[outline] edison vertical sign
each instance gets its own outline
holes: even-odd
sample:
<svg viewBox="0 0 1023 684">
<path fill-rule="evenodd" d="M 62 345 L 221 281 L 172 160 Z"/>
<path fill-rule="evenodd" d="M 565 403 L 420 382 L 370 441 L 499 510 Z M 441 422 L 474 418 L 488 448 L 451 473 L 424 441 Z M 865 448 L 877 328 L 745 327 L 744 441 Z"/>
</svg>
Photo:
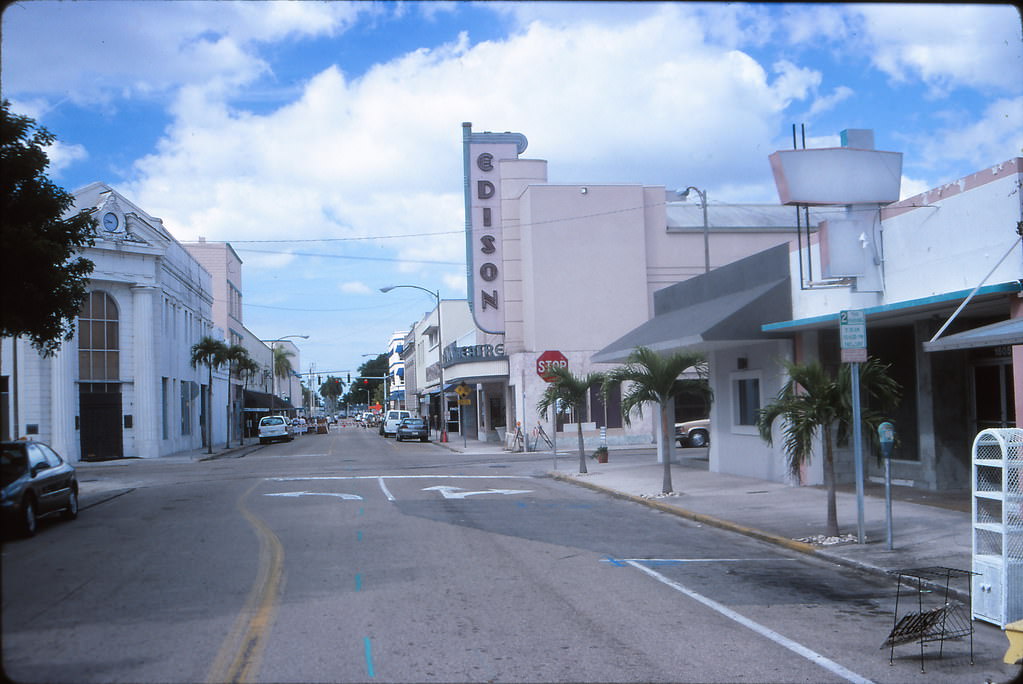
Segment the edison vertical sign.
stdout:
<svg viewBox="0 0 1023 684">
<path fill-rule="evenodd" d="M 471 123 L 463 123 L 463 152 L 468 298 L 476 326 L 485 332 L 501 334 L 505 332 L 503 239 L 501 218 L 500 161 L 506 159 L 516 159 L 528 146 L 524 135 L 517 133 L 472 133 Z"/>
</svg>

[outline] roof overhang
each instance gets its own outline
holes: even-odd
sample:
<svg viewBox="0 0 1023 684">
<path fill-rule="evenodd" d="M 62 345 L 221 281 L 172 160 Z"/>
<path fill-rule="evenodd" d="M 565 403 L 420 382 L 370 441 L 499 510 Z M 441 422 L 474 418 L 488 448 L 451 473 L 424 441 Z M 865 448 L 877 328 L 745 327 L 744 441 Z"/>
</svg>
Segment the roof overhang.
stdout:
<svg viewBox="0 0 1023 684">
<path fill-rule="evenodd" d="M 1006 346 L 1023 344 L 1023 318 L 1015 318 L 945 336 L 934 341 L 923 343 L 924 351 L 931 352 L 970 349 L 984 347 Z"/>
<path fill-rule="evenodd" d="M 658 315 L 654 317 L 596 353 L 591 359 L 595 363 L 624 363 L 635 347 L 644 346 L 661 353 L 670 353 L 684 349 L 706 351 L 774 339 L 762 332 L 760 322 L 778 315 L 791 315 L 790 282 L 789 278 L 781 278 L 725 295 L 700 302 Z"/>
</svg>

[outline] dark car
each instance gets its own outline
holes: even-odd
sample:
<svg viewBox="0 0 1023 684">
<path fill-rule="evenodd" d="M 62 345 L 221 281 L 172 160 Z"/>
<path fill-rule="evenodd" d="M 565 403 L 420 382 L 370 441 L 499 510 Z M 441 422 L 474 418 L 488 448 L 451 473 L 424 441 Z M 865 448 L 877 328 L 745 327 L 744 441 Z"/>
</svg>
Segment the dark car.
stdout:
<svg viewBox="0 0 1023 684">
<path fill-rule="evenodd" d="M 78 485 L 75 468 L 47 445 L 38 442 L 24 441 L 0 442 L 0 513 L 2 517 L 4 534 L 30 537 L 36 534 L 38 519 L 59 513 L 68 521 L 78 516 Z"/>
<path fill-rule="evenodd" d="M 395 433 L 397 442 L 406 439 L 418 439 L 423 442 L 429 441 L 429 429 L 426 422 L 423 418 L 413 417 L 404 419 L 399 423 Z"/>
</svg>

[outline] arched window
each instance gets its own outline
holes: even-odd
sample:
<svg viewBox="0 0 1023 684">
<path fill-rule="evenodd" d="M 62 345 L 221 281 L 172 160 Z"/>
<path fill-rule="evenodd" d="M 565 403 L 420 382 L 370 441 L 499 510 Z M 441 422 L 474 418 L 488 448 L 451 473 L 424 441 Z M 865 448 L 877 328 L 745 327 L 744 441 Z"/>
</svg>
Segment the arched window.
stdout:
<svg viewBox="0 0 1023 684">
<path fill-rule="evenodd" d="M 105 292 L 93 290 L 84 301 L 79 316 L 79 377 L 82 382 L 102 383 L 119 381 L 119 315 L 115 300 Z"/>
</svg>

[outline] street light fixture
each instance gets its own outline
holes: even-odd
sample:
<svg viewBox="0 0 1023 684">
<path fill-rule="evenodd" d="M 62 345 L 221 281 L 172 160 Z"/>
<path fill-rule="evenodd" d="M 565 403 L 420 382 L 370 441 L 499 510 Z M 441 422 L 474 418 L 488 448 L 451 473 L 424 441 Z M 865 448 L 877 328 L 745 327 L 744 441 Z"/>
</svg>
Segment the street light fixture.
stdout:
<svg viewBox="0 0 1023 684">
<path fill-rule="evenodd" d="M 432 295 L 436 301 L 438 329 L 438 363 L 440 390 L 440 421 L 441 441 L 446 443 L 447 423 L 447 408 L 444 384 L 443 363 L 443 348 L 441 302 L 439 288 L 436 292 L 417 285 L 392 285 L 380 288 L 381 293 L 387 293 L 396 288 L 406 288 L 417 289 Z"/>
<path fill-rule="evenodd" d="M 271 361 L 271 399 L 270 414 L 274 414 L 275 404 L 276 380 L 275 353 L 276 343 L 293 338 L 309 339 L 309 335 L 293 334 L 274 339 L 264 341 L 269 342 L 272 354 Z"/>
<path fill-rule="evenodd" d="M 684 201 L 687 200 L 690 190 L 695 191 L 700 198 L 702 207 L 703 219 L 705 258 L 705 273 L 710 271 L 709 229 L 707 206 L 707 193 L 693 186 L 689 186 L 682 191 L 678 193 L 679 198 Z"/>
</svg>

